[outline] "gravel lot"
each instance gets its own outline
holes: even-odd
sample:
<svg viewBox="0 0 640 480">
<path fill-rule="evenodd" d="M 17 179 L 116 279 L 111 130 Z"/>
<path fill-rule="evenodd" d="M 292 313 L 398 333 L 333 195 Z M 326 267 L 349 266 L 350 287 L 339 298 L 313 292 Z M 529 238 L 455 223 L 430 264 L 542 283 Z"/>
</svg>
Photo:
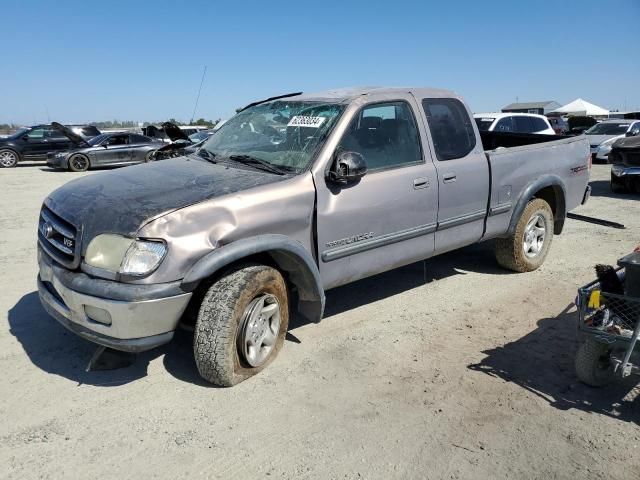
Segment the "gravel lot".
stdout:
<svg viewBox="0 0 640 480">
<path fill-rule="evenodd" d="M 489 245 L 474 246 L 328 292 L 326 317 L 321 324 L 294 325 L 279 357 L 264 373 L 231 389 L 218 389 L 202 383 L 195 368 L 188 334 L 183 332 L 168 346 L 141 355 L 134 366 L 111 372 L 84 372 L 94 347 L 65 330 L 43 312 L 36 294 L 35 226 L 41 202 L 47 193 L 80 174 L 50 171 L 36 164 L 0 171 L 0 311 L 3 318 L 0 334 L 0 465 L 0 478 L 292 478 L 565 479 L 637 479 L 640 471 L 640 400 L 633 379 L 601 391 L 578 384 L 573 371 L 573 357 L 577 346 L 573 300 L 578 286 L 592 280 L 594 263 L 612 263 L 640 242 L 640 197 L 610 195 L 608 187 L 609 166 L 595 165 L 592 174 L 594 194 L 590 202 L 575 212 L 625 223 L 626 231 L 568 220 L 563 236 L 556 237 L 544 267 L 530 274 L 511 274 L 496 267 Z"/>
</svg>

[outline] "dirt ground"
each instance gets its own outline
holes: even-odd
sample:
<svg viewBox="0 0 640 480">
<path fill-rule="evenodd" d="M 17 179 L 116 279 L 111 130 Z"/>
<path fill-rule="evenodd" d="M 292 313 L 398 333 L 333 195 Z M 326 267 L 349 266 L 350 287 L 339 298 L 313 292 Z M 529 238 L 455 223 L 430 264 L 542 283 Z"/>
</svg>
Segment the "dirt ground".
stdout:
<svg viewBox="0 0 640 480">
<path fill-rule="evenodd" d="M 607 166 L 595 165 L 592 174 L 594 193 L 590 202 L 575 212 L 623 222 L 627 228 L 620 230 L 568 220 L 563 235 L 555 238 L 545 265 L 535 273 L 512 274 L 497 268 L 489 244 L 471 247 L 328 292 L 326 317 L 320 324 L 294 325 L 277 360 L 262 374 L 233 388 L 221 390 L 203 383 L 195 370 L 189 335 L 184 331 L 170 345 L 141 355 L 134 366 L 111 372 L 84 372 L 94 346 L 70 333 L 43 312 L 36 293 L 36 226 L 39 207 L 47 192 L 78 176 L 33 165 L 0 171 L 0 315 L 4 315 L 0 332 L 0 478 L 197 478 L 378 479 L 401 478 L 452 479 L 638 479 L 640 474 L 640 390 L 631 379 L 606 389 L 591 389 L 577 382 L 572 364 L 577 345 L 574 300 L 577 287 L 594 278 L 593 264 L 614 261 L 640 243 L 640 196 L 609 194 Z"/>
</svg>

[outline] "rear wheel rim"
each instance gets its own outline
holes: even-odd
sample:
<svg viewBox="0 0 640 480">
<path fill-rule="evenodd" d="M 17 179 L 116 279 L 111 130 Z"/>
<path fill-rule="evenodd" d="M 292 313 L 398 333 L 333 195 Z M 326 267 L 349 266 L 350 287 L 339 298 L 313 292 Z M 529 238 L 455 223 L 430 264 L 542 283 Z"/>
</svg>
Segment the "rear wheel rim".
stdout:
<svg viewBox="0 0 640 480">
<path fill-rule="evenodd" d="M 547 227 L 545 217 L 541 214 L 536 214 L 530 219 L 525 228 L 523 242 L 523 249 L 524 255 L 528 258 L 534 258 L 538 256 L 543 249 L 546 236 L 546 231 Z"/>
<path fill-rule="evenodd" d="M 87 159 L 85 157 L 81 156 L 75 156 L 71 159 L 71 163 L 76 170 L 83 170 L 87 169 L 88 165 Z"/>
<path fill-rule="evenodd" d="M 13 166 L 16 162 L 17 160 L 16 156 L 13 152 L 7 151 L 3 151 L 5 152 L 0 152 L 0 164 L 4 167 L 9 167 Z"/>
<path fill-rule="evenodd" d="M 280 306 L 277 298 L 270 294 L 261 294 L 250 302 L 243 314 L 237 339 L 239 353 L 244 361 L 252 367 L 256 368 L 264 365 L 274 349 L 279 333 L 281 321 Z"/>
</svg>

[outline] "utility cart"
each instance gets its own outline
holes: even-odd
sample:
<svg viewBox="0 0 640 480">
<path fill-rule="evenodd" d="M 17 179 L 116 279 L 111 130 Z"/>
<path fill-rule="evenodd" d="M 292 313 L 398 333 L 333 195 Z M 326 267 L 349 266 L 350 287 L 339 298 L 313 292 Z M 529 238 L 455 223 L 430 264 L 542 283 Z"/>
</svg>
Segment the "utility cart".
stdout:
<svg viewBox="0 0 640 480">
<path fill-rule="evenodd" d="M 635 252 L 618 260 L 618 268 L 615 272 L 612 285 L 607 285 L 601 280 L 597 280 L 579 289 L 577 302 L 578 314 L 578 328 L 584 340 L 576 354 L 575 365 L 578 378 L 583 382 L 592 386 L 604 386 L 616 377 L 624 377 L 640 373 L 640 358 L 639 351 L 636 347 L 640 333 L 640 252 Z M 616 287 L 621 288 L 615 294 Z"/>
</svg>

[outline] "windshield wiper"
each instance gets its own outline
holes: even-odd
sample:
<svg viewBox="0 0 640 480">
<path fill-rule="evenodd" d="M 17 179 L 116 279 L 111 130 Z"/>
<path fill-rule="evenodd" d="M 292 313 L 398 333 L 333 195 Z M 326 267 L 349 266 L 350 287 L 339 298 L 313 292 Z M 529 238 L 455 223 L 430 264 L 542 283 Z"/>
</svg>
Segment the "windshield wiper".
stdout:
<svg viewBox="0 0 640 480">
<path fill-rule="evenodd" d="M 213 163 L 217 163 L 215 160 L 216 154 L 207 150 L 204 148 L 199 148 L 195 153 L 196 155 L 209 161 Z"/>
<path fill-rule="evenodd" d="M 243 154 L 241 155 L 230 155 L 228 158 L 233 161 L 247 165 L 250 165 L 275 174 L 281 175 L 285 175 L 287 172 L 283 169 L 276 166 L 268 162 L 258 158 L 248 155 Z"/>
</svg>

